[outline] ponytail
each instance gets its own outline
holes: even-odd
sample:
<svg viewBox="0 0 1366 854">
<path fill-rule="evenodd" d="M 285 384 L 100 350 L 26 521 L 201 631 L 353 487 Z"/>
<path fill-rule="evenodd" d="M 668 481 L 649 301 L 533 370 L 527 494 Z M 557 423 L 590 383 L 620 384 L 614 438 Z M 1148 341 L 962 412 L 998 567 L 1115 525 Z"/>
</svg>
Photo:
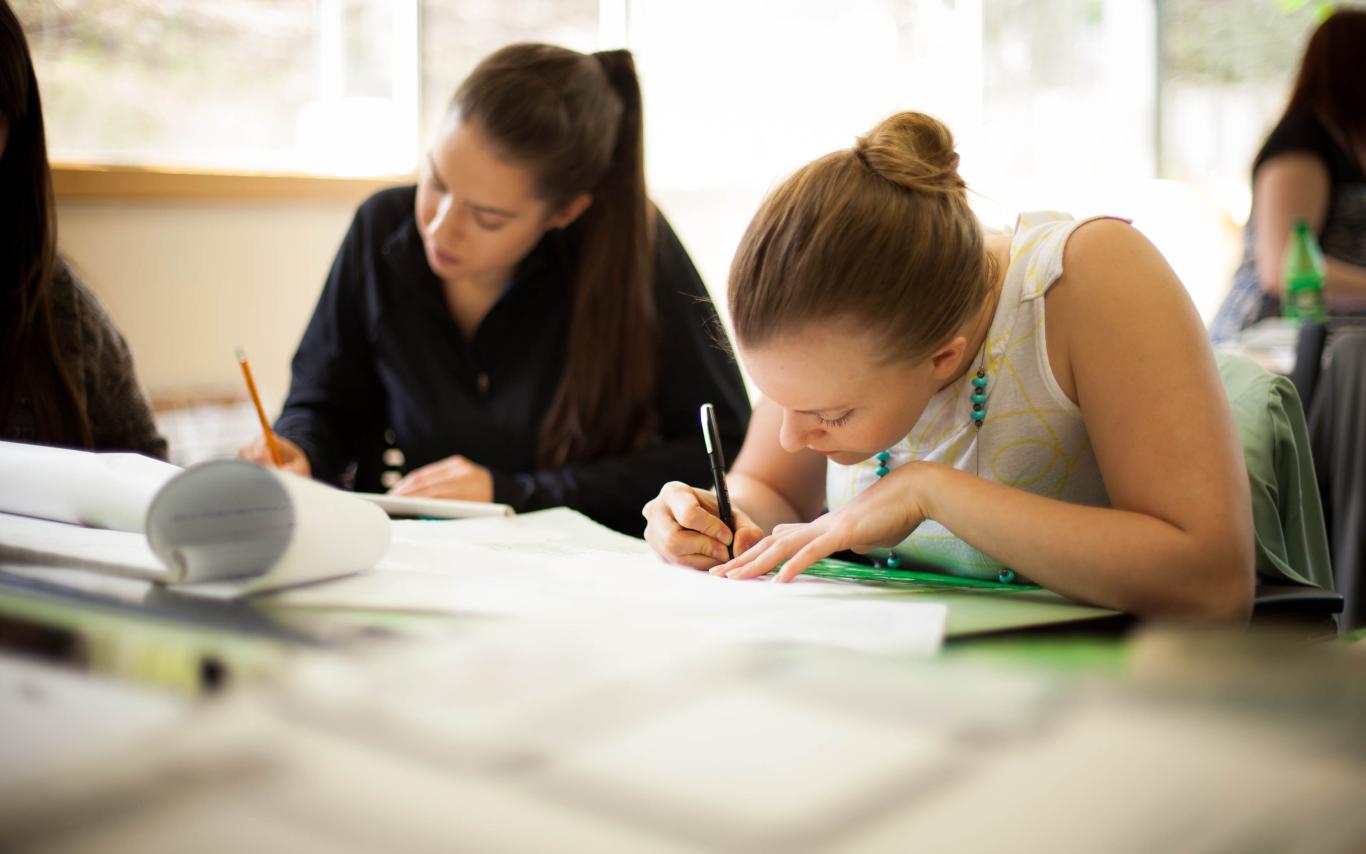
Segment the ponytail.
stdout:
<svg viewBox="0 0 1366 854">
<path fill-rule="evenodd" d="M 594 203 L 569 229 L 577 245 L 578 264 L 573 279 L 565 368 L 553 402 L 542 426 L 540 463 L 551 467 L 640 447 L 654 431 L 655 341 L 652 277 L 653 244 L 644 175 L 641 97 L 631 54 L 623 49 L 593 55 L 622 106 L 610 162 L 593 193 Z"/>
</svg>

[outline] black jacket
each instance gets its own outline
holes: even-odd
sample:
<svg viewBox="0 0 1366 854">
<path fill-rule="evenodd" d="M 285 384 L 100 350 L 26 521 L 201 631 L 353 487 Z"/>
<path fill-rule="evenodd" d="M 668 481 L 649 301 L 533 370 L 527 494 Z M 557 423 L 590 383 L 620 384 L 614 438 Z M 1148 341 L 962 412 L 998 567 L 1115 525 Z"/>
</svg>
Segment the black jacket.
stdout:
<svg viewBox="0 0 1366 854">
<path fill-rule="evenodd" d="M 710 476 L 699 427 L 698 406 L 714 402 L 729 460 L 737 453 L 750 412 L 740 375 L 723 342 L 715 310 L 688 255 L 663 217 L 657 216 L 655 285 L 658 367 L 657 437 L 638 451 L 551 470 L 536 469 L 539 431 L 561 375 L 566 337 L 572 255 L 563 232 L 551 231 L 519 265 L 512 281 L 480 325 L 472 342 L 464 340 L 447 308 L 441 284 L 426 262 L 414 215 L 414 186 L 382 191 L 362 204 L 341 246 L 313 316 L 294 358 L 290 393 L 275 429 L 305 449 L 315 477 L 334 482 L 350 481 L 357 490 L 382 491 L 380 476 L 386 468 L 408 471 L 458 453 L 493 471 L 495 500 L 525 511 L 566 504 L 618 530 L 637 535 L 644 529 L 640 509 L 668 479 L 706 485 Z M 402 451 L 402 464 L 386 466 L 383 458 L 390 447 Z"/>
</svg>

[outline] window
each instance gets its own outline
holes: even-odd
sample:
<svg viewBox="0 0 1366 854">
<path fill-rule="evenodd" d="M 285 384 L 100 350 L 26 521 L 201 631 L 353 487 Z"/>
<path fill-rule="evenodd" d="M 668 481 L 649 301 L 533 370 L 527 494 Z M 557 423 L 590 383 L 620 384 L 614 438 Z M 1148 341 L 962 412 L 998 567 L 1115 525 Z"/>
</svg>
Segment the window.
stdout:
<svg viewBox="0 0 1366 854">
<path fill-rule="evenodd" d="M 53 161 L 169 166 L 230 171 L 274 171 L 343 174 L 387 174 L 412 170 L 416 147 L 418 42 L 416 2 L 373 0 L 318 0 L 314 2 L 147 0 L 16 0 L 13 7 L 26 27 L 42 90 Z"/>
<path fill-rule="evenodd" d="M 512 41 L 541 40 L 583 50 L 625 44 L 634 50 L 644 92 L 648 167 L 653 192 L 678 226 L 709 282 L 720 287 L 740 233 L 766 189 L 805 161 L 841 146 L 894 110 L 913 108 L 939 116 L 953 128 L 977 208 L 988 225 L 1008 226 L 1019 209 L 1042 208 L 1130 215 L 1165 252 L 1208 315 L 1224 290 L 1248 204 L 1247 170 L 1252 154 L 1282 104 L 1306 35 L 1329 5 L 1318 0 L 800 0 L 775 3 L 752 0 L 518 0 L 12 0 L 36 52 L 54 160 L 349 175 L 410 173 L 460 79 L 488 52 Z"/>
<path fill-rule="evenodd" d="M 1202 185 L 1238 220 L 1246 219 L 1250 206 L 1249 172 L 1254 155 L 1283 109 L 1307 38 L 1333 4 L 1303 0 L 1159 0 L 1161 82 L 1159 116 L 1161 132 L 1157 152 L 1162 177 Z"/>
<path fill-rule="evenodd" d="M 535 41 L 559 45 L 581 51 L 597 51 L 601 34 L 600 7 L 612 5 L 601 0 L 459 0 L 455 2 L 436 2 L 429 0 L 422 7 L 422 93 L 423 143 L 434 132 L 456 87 L 483 57 L 499 47 L 516 42 Z"/>
</svg>

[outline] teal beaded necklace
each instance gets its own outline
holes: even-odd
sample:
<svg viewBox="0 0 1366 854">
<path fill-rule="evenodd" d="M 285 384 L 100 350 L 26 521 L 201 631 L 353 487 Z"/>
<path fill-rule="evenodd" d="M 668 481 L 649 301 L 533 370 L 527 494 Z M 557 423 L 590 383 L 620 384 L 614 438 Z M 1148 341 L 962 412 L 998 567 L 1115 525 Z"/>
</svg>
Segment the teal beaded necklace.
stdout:
<svg viewBox="0 0 1366 854">
<path fill-rule="evenodd" d="M 970 399 L 972 406 L 970 413 L 971 425 L 980 432 L 986 416 L 987 388 L 989 379 L 985 368 L 986 344 L 984 340 L 982 359 L 974 376 L 971 380 L 972 393 Z M 875 473 L 879 481 L 892 471 L 889 466 L 891 455 L 890 451 L 884 450 L 875 455 L 878 465 Z M 901 558 L 895 549 L 891 549 L 885 561 L 886 567 L 895 569 L 901 566 Z M 1014 581 L 1015 573 L 1008 569 L 1002 569 L 998 576 L 998 582 L 1008 584 Z M 980 435 L 977 448 L 978 459 L 980 460 Z"/>
</svg>

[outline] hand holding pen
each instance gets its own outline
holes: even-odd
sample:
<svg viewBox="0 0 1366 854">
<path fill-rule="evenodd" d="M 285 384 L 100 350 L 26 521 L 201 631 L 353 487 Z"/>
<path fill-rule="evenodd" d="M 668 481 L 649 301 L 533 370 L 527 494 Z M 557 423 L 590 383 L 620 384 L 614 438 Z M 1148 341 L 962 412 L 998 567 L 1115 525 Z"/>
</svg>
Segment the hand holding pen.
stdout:
<svg viewBox="0 0 1366 854">
<path fill-rule="evenodd" d="M 713 490 L 707 490 L 676 482 L 666 483 L 658 496 L 644 506 L 642 513 L 648 521 L 644 537 L 657 553 L 670 562 L 705 570 L 726 562 L 734 555 L 741 554 L 764 537 L 763 531 L 742 511 L 730 505 L 725 483 L 725 463 L 711 406 L 704 405 L 701 412 L 703 435 L 713 479 Z"/>
<path fill-rule="evenodd" d="M 311 468 L 307 457 L 297 445 L 274 433 L 261 403 L 244 350 L 238 347 L 236 355 L 252 402 L 262 428 L 261 434 L 239 448 L 238 457 L 263 465 L 283 469 L 308 478 L 311 473 Z"/>
</svg>

